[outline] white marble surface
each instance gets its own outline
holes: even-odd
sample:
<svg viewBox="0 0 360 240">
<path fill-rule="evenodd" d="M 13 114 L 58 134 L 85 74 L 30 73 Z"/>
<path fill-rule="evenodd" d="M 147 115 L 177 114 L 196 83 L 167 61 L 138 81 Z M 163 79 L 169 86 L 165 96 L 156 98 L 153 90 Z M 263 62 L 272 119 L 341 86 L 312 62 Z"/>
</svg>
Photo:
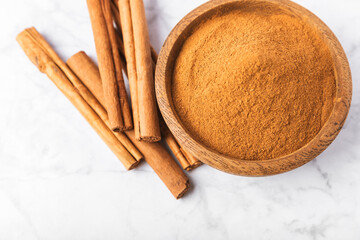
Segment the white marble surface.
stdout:
<svg viewBox="0 0 360 240">
<path fill-rule="evenodd" d="M 66 59 L 79 50 L 84 50 L 94 57 L 95 53 L 88 13 L 85 0 L 31 0 L 2 1 L 0 9 L 1 38 L 0 43 L 0 240 L 25 239 L 243 239 L 344 239 L 360 239 L 360 27 L 360 0 L 295 0 L 315 13 L 326 22 L 339 38 L 348 56 L 352 71 L 354 92 L 352 107 L 344 128 L 333 144 L 317 159 L 298 169 L 278 176 L 259 178 L 250 178 L 229 175 L 204 166 L 188 174 L 194 187 L 184 199 L 176 201 L 151 169 L 145 164 L 133 171 L 126 173 L 120 163 L 80 115 L 50 81 L 29 62 L 15 41 L 15 37 L 22 29 L 33 25 L 45 35 L 59 53 Z M 189 11 L 201 4 L 204 0 L 145 0 L 152 44 L 159 50 L 171 28 Z"/>
</svg>

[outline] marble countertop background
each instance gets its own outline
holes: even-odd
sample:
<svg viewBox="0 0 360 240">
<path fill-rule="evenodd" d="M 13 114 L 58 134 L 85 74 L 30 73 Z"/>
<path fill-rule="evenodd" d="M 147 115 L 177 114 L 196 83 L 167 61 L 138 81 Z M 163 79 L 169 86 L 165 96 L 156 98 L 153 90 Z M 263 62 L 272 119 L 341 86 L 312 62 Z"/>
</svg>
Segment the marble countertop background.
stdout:
<svg viewBox="0 0 360 240">
<path fill-rule="evenodd" d="M 16 34 L 28 26 L 36 26 L 65 60 L 79 50 L 85 50 L 91 57 L 96 57 L 86 1 L 61 0 L 14 0 L 1 2 L 0 13 L 1 36 L 0 42 L 0 240 L 24 239 L 28 240 L 37 239 L 209 239 L 289 239 L 297 240 L 342 239 L 360 239 L 360 16 L 360 0 L 299 0 L 295 1 L 318 15 L 337 35 L 347 54 L 351 66 L 353 78 L 353 100 L 350 113 L 343 129 L 332 145 L 315 160 L 296 170 L 272 177 L 252 178 L 229 175 L 206 166 L 202 166 L 188 174 L 194 187 L 183 199 L 176 201 L 149 166 L 143 164 L 136 170 L 127 173 L 116 158 L 70 103 L 51 82 L 32 65 L 15 41 Z M 201 0 L 145 0 L 147 16 L 152 44 L 158 52 L 168 34 L 178 21 L 191 10 L 205 1 Z"/>
</svg>

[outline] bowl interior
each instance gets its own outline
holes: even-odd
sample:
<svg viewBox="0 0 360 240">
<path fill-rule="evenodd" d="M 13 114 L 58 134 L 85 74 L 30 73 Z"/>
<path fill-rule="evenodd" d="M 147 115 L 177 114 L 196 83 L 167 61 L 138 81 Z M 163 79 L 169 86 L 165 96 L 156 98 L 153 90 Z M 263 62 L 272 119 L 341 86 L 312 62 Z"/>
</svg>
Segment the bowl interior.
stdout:
<svg viewBox="0 0 360 240">
<path fill-rule="evenodd" d="M 349 66 L 344 52 L 339 42 L 329 28 L 319 19 L 312 13 L 300 6 L 289 1 L 275 0 L 230 0 L 222 1 L 211 1 L 194 10 L 181 20 L 171 32 L 162 49 L 159 56 L 156 72 L 156 90 L 157 98 L 161 112 L 170 130 L 181 144 L 198 159 L 211 166 L 223 171 L 235 174 L 251 176 L 259 176 L 270 175 L 288 171 L 300 166 L 313 159 L 325 149 L 334 139 L 343 125 L 349 109 L 351 98 L 351 79 Z M 178 54 L 187 38 L 200 23 L 208 19 L 216 14 L 223 14 L 236 9 L 240 9 L 245 6 L 253 5 L 262 8 L 271 8 L 285 10 L 296 17 L 308 22 L 312 27 L 316 28 L 326 44 L 329 46 L 334 63 L 336 83 L 336 95 L 333 110 L 329 118 L 315 138 L 300 149 L 286 156 L 269 160 L 245 160 L 229 157 L 210 149 L 200 142 L 195 140 L 182 124 L 174 109 L 171 93 L 171 88 L 173 69 Z"/>
</svg>

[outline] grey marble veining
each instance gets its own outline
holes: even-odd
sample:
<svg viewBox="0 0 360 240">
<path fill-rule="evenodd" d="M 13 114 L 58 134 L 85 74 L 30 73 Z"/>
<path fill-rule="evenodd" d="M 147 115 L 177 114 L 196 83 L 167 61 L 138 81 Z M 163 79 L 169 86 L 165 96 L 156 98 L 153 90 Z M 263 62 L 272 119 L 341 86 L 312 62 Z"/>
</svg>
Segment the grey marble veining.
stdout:
<svg viewBox="0 0 360 240">
<path fill-rule="evenodd" d="M 48 79 L 29 62 L 15 41 L 16 34 L 26 27 L 36 26 L 65 60 L 79 50 L 84 50 L 92 57 L 96 56 L 88 14 L 85 0 L 77 1 L 14 0 L 2 2 L 0 9 L 1 36 L 0 42 L 0 239 L 183 239 L 297 239 L 301 240 L 342 239 L 360 239 L 360 36 L 360 2 L 356 0 L 337 1 L 333 0 L 295 0 L 316 14 L 337 34 L 347 54 L 351 66 L 353 78 L 353 103 L 345 126 L 333 144 L 315 160 L 296 170 L 276 176 L 261 178 L 251 178 L 229 175 L 205 166 L 199 168 L 188 174 L 195 188 L 182 200 L 176 201 L 151 169 L 145 163 L 134 171 L 126 172 L 116 158 L 73 107 Z M 169 32 L 184 15 L 205 1 L 181 0 L 174 1 L 158 0 L 145 0 L 146 10 L 152 44 L 158 52 Z"/>
</svg>

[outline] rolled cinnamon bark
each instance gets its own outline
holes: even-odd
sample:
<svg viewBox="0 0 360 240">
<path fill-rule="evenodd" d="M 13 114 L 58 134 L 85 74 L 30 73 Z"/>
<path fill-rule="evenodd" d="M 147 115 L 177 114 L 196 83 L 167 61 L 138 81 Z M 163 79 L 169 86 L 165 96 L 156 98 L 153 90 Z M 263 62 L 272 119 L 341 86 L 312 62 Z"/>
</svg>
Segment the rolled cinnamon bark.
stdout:
<svg viewBox="0 0 360 240">
<path fill-rule="evenodd" d="M 187 170 L 190 168 L 190 164 L 189 163 L 183 154 L 180 150 L 180 147 L 175 139 L 168 129 L 164 129 L 163 125 L 162 124 L 161 129 L 162 133 L 165 140 L 167 144 L 177 159 L 180 164 L 183 168 L 183 169 Z"/>
<path fill-rule="evenodd" d="M 133 110 L 138 111 L 133 113 L 135 122 L 135 114 L 137 114 L 138 124 L 134 123 L 135 134 L 137 139 L 149 142 L 155 142 L 161 139 L 159 123 L 156 104 L 153 74 L 153 70 L 148 32 L 144 7 L 142 0 L 119 0 L 120 19 L 125 50 L 125 55 L 127 63 L 129 77 L 130 87 L 137 87 L 131 91 L 131 95 L 133 103 Z M 132 73 L 135 71 L 136 75 Z"/>
<path fill-rule="evenodd" d="M 131 0 L 130 3 L 131 16 L 133 29 L 136 65 L 137 77 L 138 98 L 139 110 L 140 132 L 140 139 L 149 142 L 155 142 L 160 140 L 161 138 L 155 94 L 154 78 L 151 57 L 149 36 L 143 0 Z"/>
<path fill-rule="evenodd" d="M 187 177 L 181 169 L 176 163 L 169 153 L 160 143 L 151 143 L 141 142 L 136 140 L 134 131 L 125 131 L 125 133 L 135 145 L 143 154 L 145 159 L 168 188 L 175 198 L 179 198 L 183 196 L 189 187 L 189 181 Z M 93 74 L 93 77 L 89 74 L 98 71 L 94 63 L 89 63 L 90 58 L 83 52 L 75 55 L 70 59 L 77 59 L 77 62 L 82 62 L 81 66 L 76 67 L 81 68 L 88 70 L 83 72 L 81 79 L 92 93 L 100 102 L 104 102 L 101 89 L 97 87 L 102 85 L 98 83 L 102 82 L 98 74 Z M 86 63 L 89 66 L 85 66 Z"/>
<path fill-rule="evenodd" d="M 123 39 L 121 27 L 119 10 L 118 6 L 119 2 L 118 0 L 112 0 L 112 2 L 111 6 L 114 19 L 119 35 L 118 43 L 121 42 L 119 45 L 123 45 Z M 151 44 L 150 45 L 151 57 L 154 63 L 153 66 L 154 68 L 157 60 L 157 53 Z M 120 52 L 123 56 L 124 54 L 125 56 L 123 46 L 119 46 Z"/>
<path fill-rule="evenodd" d="M 96 80 L 101 77 L 96 65 L 91 59 L 84 51 L 80 51 L 69 58 L 66 62 L 66 63 L 76 76 L 80 79 L 82 83 L 88 87 L 88 89 L 91 93 L 94 91 L 98 92 L 99 98 L 96 98 L 103 107 L 105 105 L 105 103 L 102 90 L 102 83 Z M 92 82 L 93 84 L 91 85 L 92 89 L 90 89 L 88 84 L 86 83 L 88 82 Z M 106 111 L 105 108 L 104 111 Z"/>
<path fill-rule="evenodd" d="M 129 130 L 133 128 L 133 126 L 131 114 L 127 96 L 125 85 L 122 73 L 122 67 L 121 60 L 119 52 L 119 48 L 117 38 L 117 34 L 113 24 L 113 18 L 111 8 L 111 0 L 102 0 L 103 13 L 105 18 L 105 20 L 107 27 L 112 50 L 113 61 L 115 69 L 115 73 L 118 85 L 119 92 L 119 96 L 121 108 L 124 124 L 124 130 Z"/>
<path fill-rule="evenodd" d="M 82 81 L 88 87 L 88 91 L 92 92 L 96 92 L 99 96 L 97 99 L 103 107 L 105 103 L 104 100 L 101 81 L 97 80 L 101 78 L 98 69 L 94 62 L 87 56 L 85 52 L 80 51 L 68 59 L 66 63 L 71 69 Z M 123 132 L 115 132 L 113 133 L 124 146 L 137 161 L 139 161 L 143 158 L 142 154 L 126 136 Z M 101 113 L 102 119 L 107 125 L 110 130 L 110 126 L 107 118 L 107 114 L 104 108 L 104 112 Z"/>
<path fill-rule="evenodd" d="M 157 174 L 167 187 L 176 199 L 181 198 L 188 190 L 190 186 L 189 180 L 187 177 L 171 156 L 169 152 L 158 142 L 154 143 L 141 142 L 136 140 L 135 136 L 133 131 L 126 131 L 125 133 L 133 142 L 136 146 L 144 155 L 145 160 Z"/>
<path fill-rule="evenodd" d="M 203 164 L 192 155 L 180 146 L 180 145 L 175 138 L 166 125 L 164 121 L 161 121 L 161 132 L 167 144 L 179 162 L 182 167 L 186 170 L 189 171 Z"/>
<path fill-rule="evenodd" d="M 111 3 L 111 8 L 116 28 L 116 39 L 117 41 L 120 54 L 121 62 L 123 67 L 123 71 L 124 71 L 127 76 L 127 68 L 125 56 L 123 39 L 120 21 L 120 18 L 119 11 L 115 2 L 117 3 L 117 0 L 112 0 Z"/>
<path fill-rule="evenodd" d="M 98 134 L 119 159 L 128 170 L 134 168 L 138 163 L 111 131 L 97 113 L 95 109 L 101 111 L 103 108 L 95 98 L 90 94 L 86 88 L 77 78 L 62 60 L 58 56 L 55 52 L 40 34 L 36 30 L 35 28 L 29 28 L 20 33 L 17 37 L 17 41 L 33 64 L 43 73 L 45 73 L 79 111 Z"/>
<path fill-rule="evenodd" d="M 123 41 L 120 35 L 117 30 L 118 35 L 117 33 L 116 38 L 116 39 L 118 43 L 119 50 L 121 63 L 123 67 L 123 69 L 122 69 L 126 75 L 127 76 L 128 76 L 127 65 L 125 55 L 123 43 Z"/>
<path fill-rule="evenodd" d="M 183 168 L 188 171 L 193 169 L 203 164 L 198 160 L 191 154 L 182 148 L 178 143 L 172 134 L 168 129 L 165 123 L 162 124 L 160 119 L 161 131 L 167 143 L 174 154 Z M 123 30 L 119 23 L 117 23 L 117 28 L 123 31 L 124 39 L 130 41 L 130 43 L 126 44 L 127 48 L 125 48 L 125 51 L 128 51 L 128 59 L 132 60 L 133 57 L 131 48 L 133 48 L 133 43 L 131 39 L 132 34 L 132 26 L 130 9 L 129 0 L 119 0 L 120 10 L 113 0 L 112 9 L 115 19 L 121 17 L 122 17 L 121 21 L 123 24 Z M 155 70 L 155 67 L 157 60 L 158 55 L 152 46 L 150 44 L 150 49 L 153 69 Z M 117 35 L 117 39 L 119 43 L 119 46 L 123 46 L 121 36 Z M 124 55 L 124 49 L 120 48 L 120 53 Z M 133 77 L 129 77 L 130 80 L 137 81 L 131 78 Z M 165 126 L 164 131 L 163 129 L 163 125 Z M 121 15 L 120 16 L 119 11 L 121 11 Z M 134 70 L 137 68 L 133 66 Z M 137 132 L 135 130 L 135 135 Z M 131 83 L 130 86 L 131 89 Z"/>
<path fill-rule="evenodd" d="M 120 14 L 121 29 L 122 31 L 125 59 L 126 59 L 127 71 L 129 83 L 131 100 L 132 102 L 132 106 L 134 126 L 134 130 L 136 139 L 140 139 L 140 132 L 139 109 L 138 97 L 137 82 L 137 76 L 135 55 L 135 51 L 133 31 L 131 16 L 129 0 L 119 0 L 119 4 L 122 8 L 119 8 Z"/>
<path fill-rule="evenodd" d="M 202 163 L 202 162 L 197 159 L 191 154 L 180 146 L 180 145 L 172 134 L 167 127 L 163 120 L 160 120 L 161 132 L 170 149 L 178 160 L 180 164 L 185 170 L 189 171 L 203 164 Z M 153 64 L 154 68 L 155 67 L 158 55 L 157 54 L 155 50 L 151 47 L 151 56 Z M 118 42 L 122 43 L 122 39 L 118 34 L 117 38 Z M 122 52 L 120 49 L 120 53 Z M 123 44 L 118 44 L 121 45 Z"/>
<path fill-rule="evenodd" d="M 100 73 L 102 81 L 104 96 L 106 103 L 106 107 L 108 114 L 110 124 L 113 131 L 123 131 L 125 128 L 120 104 L 118 84 L 115 74 L 114 63 L 111 44 L 106 22 L 102 7 L 101 0 L 87 0 L 87 3 L 92 27 L 99 66 Z"/>
<path fill-rule="evenodd" d="M 180 148 L 180 150 L 183 154 L 185 158 L 188 162 L 189 163 L 189 167 L 187 169 L 183 168 L 188 171 L 189 171 L 198 167 L 203 164 L 202 163 L 202 162 L 197 159 L 190 153 L 186 150 L 179 144 Z"/>
</svg>

